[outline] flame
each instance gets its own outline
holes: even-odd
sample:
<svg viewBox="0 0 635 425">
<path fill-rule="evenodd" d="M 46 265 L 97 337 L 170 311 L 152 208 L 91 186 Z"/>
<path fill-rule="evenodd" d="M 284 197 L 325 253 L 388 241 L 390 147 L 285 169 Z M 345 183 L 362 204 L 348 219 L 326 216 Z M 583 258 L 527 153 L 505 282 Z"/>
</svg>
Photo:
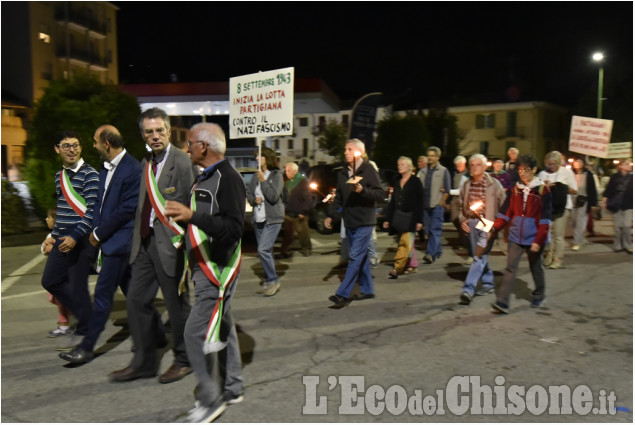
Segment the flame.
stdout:
<svg viewBox="0 0 635 425">
<path fill-rule="evenodd" d="M 470 209 L 473 211 L 477 211 L 483 204 L 483 203 L 479 201 L 470 206 Z"/>
<path fill-rule="evenodd" d="M 361 152 L 357 151 L 354 152 L 354 157 L 356 158 L 361 156 L 362 155 Z"/>
<path fill-rule="evenodd" d="M 316 184 L 318 183 L 313 182 L 311 183 L 309 184 L 311 185 L 309 185 L 312 190 L 317 190 L 318 185 Z"/>
</svg>

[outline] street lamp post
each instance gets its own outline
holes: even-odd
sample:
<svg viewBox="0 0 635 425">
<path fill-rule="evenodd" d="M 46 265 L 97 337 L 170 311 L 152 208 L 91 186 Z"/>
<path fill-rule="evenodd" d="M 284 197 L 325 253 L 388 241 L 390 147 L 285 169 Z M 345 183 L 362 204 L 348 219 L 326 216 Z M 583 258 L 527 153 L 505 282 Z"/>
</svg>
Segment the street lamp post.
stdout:
<svg viewBox="0 0 635 425">
<path fill-rule="evenodd" d="M 603 54 L 599 52 L 593 54 L 593 60 L 600 64 L 599 70 L 598 83 L 598 87 L 597 110 L 597 118 L 602 118 L 602 104 L 603 82 L 603 67 L 602 62 L 604 58 Z"/>
</svg>

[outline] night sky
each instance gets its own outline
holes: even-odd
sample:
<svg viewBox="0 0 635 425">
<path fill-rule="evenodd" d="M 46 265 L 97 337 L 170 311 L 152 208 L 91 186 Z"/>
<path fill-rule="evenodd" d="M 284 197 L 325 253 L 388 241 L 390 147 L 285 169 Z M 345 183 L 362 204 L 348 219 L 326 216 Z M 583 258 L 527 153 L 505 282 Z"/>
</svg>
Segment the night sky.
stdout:
<svg viewBox="0 0 635 425">
<path fill-rule="evenodd" d="M 633 46 L 633 4 L 629 2 L 466 2 L 315 3 L 303 2 L 114 2 L 118 7 L 120 83 L 149 83 L 170 82 L 173 73 L 180 82 L 223 81 L 235 76 L 291 66 L 295 67 L 296 78 L 322 78 L 345 102 L 374 91 L 383 92 L 387 101 L 398 107 L 451 106 L 518 101 L 549 101 L 569 108 L 597 94 L 598 66 L 591 59 L 592 52 L 599 50 L 605 53 L 605 91 L 629 90 L 632 104 Z"/>
</svg>

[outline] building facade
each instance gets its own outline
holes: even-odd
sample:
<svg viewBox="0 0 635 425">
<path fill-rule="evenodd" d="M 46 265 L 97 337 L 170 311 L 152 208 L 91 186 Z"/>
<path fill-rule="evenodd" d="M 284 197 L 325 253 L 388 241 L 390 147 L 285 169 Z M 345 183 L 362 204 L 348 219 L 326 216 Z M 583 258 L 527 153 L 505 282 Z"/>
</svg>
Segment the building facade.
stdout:
<svg viewBox="0 0 635 425">
<path fill-rule="evenodd" d="M 547 152 L 554 150 L 567 151 L 570 123 L 570 117 L 567 109 L 547 102 L 521 102 L 517 103 L 465 106 L 448 108 L 448 114 L 456 117 L 459 134 L 459 152 L 466 157 L 473 154 L 480 153 L 489 157 L 506 158 L 507 149 L 515 146 L 521 154 L 530 153 L 534 155 L 540 163 Z"/>
<path fill-rule="evenodd" d="M 118 9 L 113 3 L 101 1 L 76 1 L 70 2 L 31 1 L 27 2 L 2 2 L 3 41 L 2 46 L 2 171 L 5 176 L 9 169 L 19 168 L 23 161 L 26 134 L 21 121 L 29 118 L 30 110 L 41 96 L 51 80 L 71 78 L 81 73 L 92 75 L 105 84 L 118 84 L 118 66 L 116 13 Z"/>
</svg>

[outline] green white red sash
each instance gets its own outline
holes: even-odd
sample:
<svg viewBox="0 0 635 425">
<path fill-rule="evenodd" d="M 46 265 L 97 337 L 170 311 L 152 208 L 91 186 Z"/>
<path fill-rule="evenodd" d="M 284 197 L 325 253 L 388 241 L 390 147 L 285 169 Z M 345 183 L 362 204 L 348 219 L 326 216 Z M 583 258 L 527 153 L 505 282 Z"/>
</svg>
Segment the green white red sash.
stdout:
<svg viewBox="0 0 635 425">
<path fill-rule="evenodd" d="M 76 192 L 72 185 L 69 177 L 64 168 L 61 173 L 60 180 L 61 189 L 64 197 L 71 208 L 83 219 L 87 209 L 85 199 L 80 195 Z"/>
<path fill-rule="evenodd" d="M 240 270 L 241 260 L 241 242 L 239 242 L 237 247 L 227 265 L 221 270 L 217 264 L 210 260 L 210 246 L 208 236 L 196 226 L 190 223 L 188 227 L 188 233 L 194 254 L 202 271 L 209 280 L 219 288 L 219 295 L 206 331 L 204 346 L 204 351 L 206 354 L 222 350 L 228 344 L 221 341 L 220 336 L 221 321 L 223 313 L 224 295 L 225 291 L 230 288 L 235 281 Z M 193 190 L 191 205 L 192 210 L 196 212 L 195 194 L 195 190 Z"/>
<path fill-rule="evenodd" d="M 181 247 L 184 236 L 184 229 L 175 222 L 169 219 L 165 214 L 165 200 L 159 190 L 155 176 L 149 160 L 146 165 L 145 175 L 145 179 L 148 196 L 156 215 L 163 224 L 174 232 L 177 236 L 172 237 L 172 244 L 178 249 Z"/>
</svg>

